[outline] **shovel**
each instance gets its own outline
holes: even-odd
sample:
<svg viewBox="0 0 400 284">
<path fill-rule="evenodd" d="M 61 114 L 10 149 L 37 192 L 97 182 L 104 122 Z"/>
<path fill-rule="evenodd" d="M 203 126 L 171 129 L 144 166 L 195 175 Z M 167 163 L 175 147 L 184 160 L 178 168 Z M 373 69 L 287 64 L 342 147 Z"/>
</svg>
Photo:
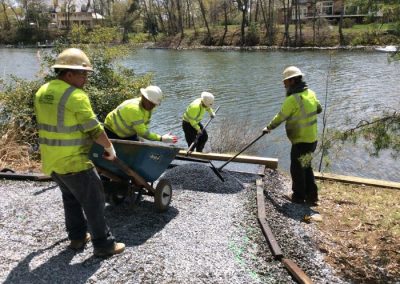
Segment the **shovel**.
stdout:
<svg viewBox="0 0 400 284">
<path fill-rule="evenodd" d="M 252 141 L 247 145 L 239 152 L 236 154 L 221 166 L 217 169 L 213 168 L 212 169 L 218 176 L 217 172 L 221 172 L 223 168 L 235 158 L 247 149 L 252 145 L 266 134 L 266 132 L 263 132 L 263 133 Z"/>
<path fill-rule="evenodd" d="M 192 151 L 194 147 L 198 142 L 198 140 L 205 130 L 208 125 L 212 120 L 215 117 L 211 117 L 207 122 L 201 131 L 196 137 L 196 138 L 190 146 L 188 150 L 187 151 L 186 156 L 188 156 L 191 152 L 192 154 Z M 215 115 L 216 114 L 220 107 L 221 106 L 218 106 L 215 111 Z"/>
</svg>

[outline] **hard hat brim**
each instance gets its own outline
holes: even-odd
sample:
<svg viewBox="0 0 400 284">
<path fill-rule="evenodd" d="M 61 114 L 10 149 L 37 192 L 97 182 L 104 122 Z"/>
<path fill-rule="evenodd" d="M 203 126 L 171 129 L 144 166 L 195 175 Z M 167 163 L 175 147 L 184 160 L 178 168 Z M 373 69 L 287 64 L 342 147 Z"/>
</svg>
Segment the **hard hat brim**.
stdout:
<svg viewBox="0 0 400 284">
<path fill-rule="evenodd" d="M 301 73 L 302 74 L 297 74 L 291 75 L 283 79 L 282 82 L 283 82 L 289 79 L 296 77 L 302 77 L 305 75 Z"/>
<path fill-rule="evenodd" d="M 51 67 L 51 68 L 56 69 L 66 69 L 77 70 L 81 70 L 92 71 L 93 73 L 93 68 L 91 67 L 78 66 L 74 65 L 68 65 L 56 64 L 52 66 Z"/>
</svg>

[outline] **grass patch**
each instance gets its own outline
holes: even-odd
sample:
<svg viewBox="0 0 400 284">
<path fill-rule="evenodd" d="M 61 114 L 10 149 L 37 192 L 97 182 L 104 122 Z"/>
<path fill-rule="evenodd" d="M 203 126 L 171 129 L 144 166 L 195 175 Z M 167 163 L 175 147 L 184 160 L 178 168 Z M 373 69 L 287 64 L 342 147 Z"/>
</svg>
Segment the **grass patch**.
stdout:
<svg viewBox="0 0 400 284">
<path fill-rule="evenodd" d="M 325 220 L 317 225 L 324 236 L 319 240 L 320 249 L 327 254 L 327 261 L 337 269 L 345 277 L 357 283 L 387 283 L 400 279 L 400 194 L 399 190 L 336 183 L 324 181 L 319 183 L 321 204 L 319 210 Z"/>
</svg>

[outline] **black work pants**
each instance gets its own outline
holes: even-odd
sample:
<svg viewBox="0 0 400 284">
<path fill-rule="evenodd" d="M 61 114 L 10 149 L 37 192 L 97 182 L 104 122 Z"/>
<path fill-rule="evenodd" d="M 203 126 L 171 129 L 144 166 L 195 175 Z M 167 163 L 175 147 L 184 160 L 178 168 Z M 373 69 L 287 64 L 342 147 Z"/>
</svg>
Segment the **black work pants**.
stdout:
<svg viewBox="0 0 400 284">
<path fill-rule="evenodd" d="M 93 168 L 79 172 L 70 174 L 58 174 L 53 172 L 51 175 L 54 181 L 58 184 L 62 194 L 62 198 L 64 206 L 65 220 L 68 236 L 70 240 L 80 240 L 84 239 L 88 228 L 91 233 L 93 246 L 96 248 L 108 248 L 114 245 L 114 239 L 105 220 L 105 202 L 102 183 L 96 170 Z"/>
<path fill-rule="evenodd" d="M 136 133 L 135 135 L 128 137 L 122 138 L 120 137 L 112 131 L 105 127 L 104 129 L 108 137 L 108 138 L 113 139 L 129 140 L 132 141 L 139 141 L 138 136 Z"/>
<path fill-rule="evenodd" d="M 195 128 L 193 128 L 189 122 L 183 121 L 182 123 L 182 127 L 184 132 L 186 141 L 188 145 L 188 147 L 195 141 L 197 136 L 197 132 Z M 208 139 L 208 135 L 205 129 L 204 129 L 197 142 L 195 146 L 192 150 L 194 150 L 198 152 L 202 152 L 205 145 Z M 200 128 L 203 129 L 203 124 L 199 123 Z"/>
<path fill-rule="evenodd" d="M 290 170 L 292 181 L 293 200 L 301 201 L 314 202 L 318 201 L 318 194 L 312 167 L 312 153 L 316 150 L 317 142 L 311 143 L 303 143 L 293 144 L 291 150 L 290 157 L 291 155 L 291 161 Z"/>
</svg>

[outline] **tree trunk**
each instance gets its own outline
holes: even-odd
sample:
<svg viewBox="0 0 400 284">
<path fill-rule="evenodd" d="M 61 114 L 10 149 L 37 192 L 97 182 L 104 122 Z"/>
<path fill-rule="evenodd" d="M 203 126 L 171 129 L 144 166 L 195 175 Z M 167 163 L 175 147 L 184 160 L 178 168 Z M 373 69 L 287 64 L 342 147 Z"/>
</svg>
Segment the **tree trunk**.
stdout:
<svg viewBox="0 0 400 284">
<path fill-rule="evenodd" d="M 207 21 L 205 8 L 203 3 L 202 0 L 198 0 L 200 7 L 202 15 L 207 31 L 207 38 L 206 42 L 209 46 L 211 44 L 212 38 L 210 30 L 208 25 L 208 21 Z"/>
<path fill-rule="evenodd" d="M 239 9 L 240 10 L 242 11 L 242 15 L 241 32 L 240 45 L 243 46 L 245 45 L 245 33 L 246 19 L 247 21 L 246 14 L 248 6 L 248 0 L 243 0 L 245 1 L 239 0 L 237 0 Z"/>
<path fill-rule="evenodd" d="M 288 46 L 290 45 L 289 26 L 291 15 L 291 13 L 290 0 L 283 0 L 282 3 L 283 3 L 284 15 L 284 31 L 283 44 L 284 46 Z"/>
<path fill-rule="evenodd" d="M 8 18 L 6 5 L 5 4 L 3 0 L 2 3 L 1 2 L 3 9 L 5 22 L 4 27 L 5 30 L 9 30 L 11 26 L 11 25 Z"/>
<path fill-rule="evenodd" d="M 344 9 L 345 5 L 345 1 L 343 0 L 342 0 L 341 5 L 340 17 L 339 24 L 339 44 L 340 46 L 344 46 L 345 44 L 345 39 L 344 37 L 342 28 L 343 24 Z"/>
<path fill-rule="evenodd" d="M 220 45 L 222 46 L 224 43 L 225 37 L 227 33 L 228 29 L 228 25 L 227 24 L 228 20 L 227 13 L 227 0 L 224 0 L 223 6 L 224 14 L 224 33 L 221 39 L 220 40 Z"/>
<path fill-rule="evenodd" d="M 184 37 L 184 31 L 182 15 L 181 4 L 181 0 L 176 0 L 177 2 L 178 21 L 178 30 L 180 31 L 181 35 L 180 39 L 182 40 Z"/>
<path fill-rule="evenodd" d="M 312 6 L 313 12 L 313 21 L 312 19 L 313 23 L 312 27 L 313 29 L 313 46 L 316 46 L 316 32 L 315 28 L 316 24 L 316 11 L 317 13 L 316 6 L 316 0 L 315 0 L 312 2 L 313 8 Z"/>
<path fill-rule="evenodd" d="M 163 18 L 162 19 L 161 10 L 158 2 L 157 0 L 155 5 L 157 10 L 157 17 L 161 27 L 161 31 L 166 32 L 166 30 Z"/>
</svg>

